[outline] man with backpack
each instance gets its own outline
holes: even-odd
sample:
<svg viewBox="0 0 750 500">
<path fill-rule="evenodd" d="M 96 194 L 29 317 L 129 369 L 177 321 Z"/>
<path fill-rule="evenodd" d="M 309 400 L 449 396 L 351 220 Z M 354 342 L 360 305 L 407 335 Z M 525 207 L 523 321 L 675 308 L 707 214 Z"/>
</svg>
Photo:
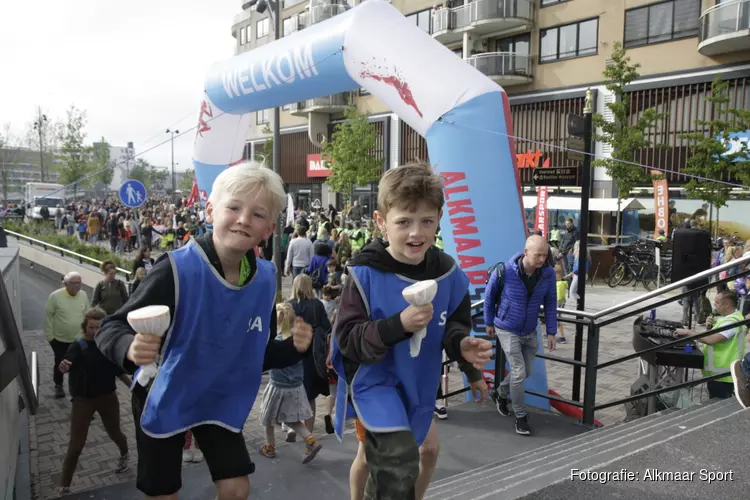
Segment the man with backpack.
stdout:
<svg viewBox="0 0 750 500">
<path fill-rule="evenodd" d="M 499 413 L 509 417 L 508 398 L 509 394 L 515 416 L 515 427 L 517 434 L 531 435 L 524 403 L 524 380 L 531 375 L 538 347 L 537 332 L 540 307 L 544 306 L 548 347 L 550 351 L 555 349 L 555 337 L 557 330 L 556 271 L 548 264 L 549 248 L 547 243 L 541 236 L 533 235 L 526 240 L 524 251 L 513 256 L 508 262 L 500 264 L 491 269 L 485 293 L 484 316 L 487 332 L 490 337 L 497 335 L 498 342 L 510 364 L 510 373 L 491 394 Z"/>
</svg>

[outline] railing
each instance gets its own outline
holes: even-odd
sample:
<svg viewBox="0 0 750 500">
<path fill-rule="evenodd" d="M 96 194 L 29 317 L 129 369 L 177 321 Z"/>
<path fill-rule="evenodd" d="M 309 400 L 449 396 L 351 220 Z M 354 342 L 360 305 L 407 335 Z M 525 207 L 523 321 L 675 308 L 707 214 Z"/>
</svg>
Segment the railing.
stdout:
<svg viewBox="0 0 750 500">
<path fill-rule="evenodd" d="M 530 0 L 475 0 L 465 5 L 453 8 L 441 9 L 433 13 L 433 34 L 445 30 L 465 28 L 479 21 L 495 19 L 524 19 L 531 22 L 534 18 L 534 2 Z"/>
<path fill-rule="evenodd" d="M 468 58 L 467 62 L 485 75 L 490 76 L 523 76 L 530 77 L 532 74 L 532 56 L 527 54 L 519 54 L 512 52 L 493 52 L 474 55 Z"/>
<path fill-rule="evenodd" d="M 726 373 L 708 376 L 610 401 L 596 405 L 596 387 L 598 370 L 641 357 L 643 354 L 679 345 L 736 327 L 750 325 L 750 319 L 684 337 L 599 363 L 599 335 L 601 328 L 625 319 L 665 305 L 706 290 L 736 280 L 739 276 L 750 276 L 750 269 L 717 281 L 699 286 L 689 286 L 699 282 L 706 282 L 710 277 L 750 263 L 750 255 L 710 269 L 617 305 L 597 312 L 558 309 L 558 321 L 575 324 L 577 328 L 574 349 L 574 359 L 561 358 L 553 355 L 537 353 L 536 357 L 550 361 L 571 365 L 574 369 L 571 399 L 569 399 L 526 389 L 525 393 L 550 400 L 562 402 L 583 409 L 583 424 L 594 426 L 596 411 L 683 388 L 699 385 L 708 381 L 724 377 Z M 505 357 L 503 351 L 496 349 L 495 364 L 495 385 L 499 383 L 504 376 Z M 652 302 L 652 300 L 683 287 L 689 287 L 688 291 L 673 295 L 660 301 Z M 484 300 L 472 304 L 473 317 L 483 314 L 482 309 Z M 587 327 L 586 357 L 583 361 L 583 327 Z M 580 397 L 581 383 L 581 369 L 585 369 L 583 403 Z M 443 396 L 447 398 L 468 391 L 467 387 Z M 625 310 L 635 306 L 635 309 Z"/>
<path fill-rule="evenodd" d="M 306 101 L 300 103 L 299 109 L 305 109 L 321 107 L 330 108 L 351 106 L 351 96 L 349 92 L 341 92 L 343 93 L 338 93 L 306 100 Z"/>
<path fill-rule="evenodd" d="M 49 249 L 59 252 L 61 256 L 69 256 L 75 258 L 82 264 L 85 262 L 93 265 L 98 268 L 103 262 L 98 260 L 46 242 L 7 229 L 5 229 L 5 232 L 19 240 L 23 240 L 32 246 L 36 244 L 43 247 L 45 251 Z M 124 275 L 126 279 L 130 279 L 131 272 L 132 271 L 117 267 L 116 269 L 118 273 Z"/>
<path fill-rule="evenodd" d="M 309 17 L 310 25 L 322 22 L 344 12 L 349 8 L 347 6 L 339 4 L 324 4 L 312 7 L 309 13 Z"/>
<path fill-rule="evenodd" d="M 750 0 L 736 0 L 733 2 L 721 3 L 706 10 L 701 17 L 699 42 L 703 42 L 714 37 L 750 29 Z"/>
</svg>

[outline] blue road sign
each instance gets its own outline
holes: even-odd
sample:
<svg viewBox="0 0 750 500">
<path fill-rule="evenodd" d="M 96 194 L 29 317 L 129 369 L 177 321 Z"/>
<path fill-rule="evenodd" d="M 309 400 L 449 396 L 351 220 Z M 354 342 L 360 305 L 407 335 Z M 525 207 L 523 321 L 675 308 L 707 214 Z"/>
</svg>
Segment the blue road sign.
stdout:
<svg viewBox="0 0 750 500">
<path fill-rule="evenodd" d="M 119 197 L 123 204 L 130 208 L 136 208 L 142 205 L 146 201 L 147 195 L 146 188 L 142 182 L 132 179 L 124 181 L 119 190 Z"/>
</svg>

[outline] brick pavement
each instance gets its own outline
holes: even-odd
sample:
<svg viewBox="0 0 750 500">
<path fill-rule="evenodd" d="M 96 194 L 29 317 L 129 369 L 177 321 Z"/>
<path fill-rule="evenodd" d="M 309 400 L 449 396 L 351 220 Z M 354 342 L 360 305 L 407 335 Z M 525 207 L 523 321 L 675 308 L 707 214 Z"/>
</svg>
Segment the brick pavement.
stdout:
<svg viewBox="0 0 750 500">
<path fill-rule="evenodd" d="M 38 414 L 30 419 L 29 430 L 30 434 L 32 487 L 36 498 L 41 499 L 56 497 L 62 461 L 67 448 L 70 404 L 68 399 L 54 400 L 51 376 L 52 352 L 40 331 L 25 331 L 24 342 L 27 352 L 37 351 L 40 362 L 40 408 Z M 118 382 L 122 427 L 131 448 L 131 469 L 122 475 L 113 472 L 118 452 L 116 446 L 108 438 L 98 417 L 92 422 L 87 441 L 72 483 L 72 491 L 77 492 L 112 484 L 134 480 L 137 460 L 129 392 L 125 386 Z M 630 385 L 637 379 L 638 361 L 632 360 L 601 371 L 598 378 L 597 389 L 597 401 L 606 401 L 629 395 Z M 600 345 L 600 361 L 621 355 L 632 353 L 632 318 L 602 330 Z M 624 288 L 614 289 L 599 285 L 590 290 L 587 309 L 598 310 L 617 304 L 641 294 Z M 572 367 L 547 361 L 549 385 L 565 397 L 570 397 L 572 381 Z M 259 423 L 259 405 L 255 405 L 242 433 L 250 450 L 257 450 L 264 438 L 264 430 Z M 607 425 L 621 420 L 625 414 L 622 405 L 597 413 L 597 417 Z M 569 343 L 560 346 L 556 355 L 573 358 L 573 328 L 569 325 Z M 679 319 L 679 306 L 673 304 L 659 311 L 659 316 L 668 319 Z M 318 398 L 316 430 L 323 429 L 324 399 Z M 457 389 L 461 383 L 461 376 L 450 377 L 451 390 Z M 284 278 L 283 296 L 288 296 L 291 282 L 290 278 Z M 453 404 L 458 404 L 463 397 L 453 398 Z M 257 452 L 251 452 L 254 459 L 258 458 Z"/>
</svg>

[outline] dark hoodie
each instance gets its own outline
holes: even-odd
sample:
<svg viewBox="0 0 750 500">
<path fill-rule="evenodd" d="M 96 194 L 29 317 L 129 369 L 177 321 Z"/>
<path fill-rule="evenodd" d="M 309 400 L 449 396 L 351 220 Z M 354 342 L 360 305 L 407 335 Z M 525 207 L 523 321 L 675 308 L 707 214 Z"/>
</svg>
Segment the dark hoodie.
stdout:
<svg viewBox="0 0 750 500">
<path fill-rule="evenodd" d="M 360 364 L 376 364 L 385 357 L 390 347 L 411 337 L 414 333 L 405 331 L 400 319 L 400 313 L 385 319 L 371 321 L 360 292 L 354 281 L 350 279 L 345 284 L 342 291 L 338 317 L 335 327 L 335 335 L 341 351 L 345 359 L 346 378 L 350 381 Z M 414 280 L 436 279 L 449 271 L 455 262 L 450 256 L 434 247 L 427 251 L 424 261 L 418 265 L 412 265 L 399 262 L 386 251 L 387 243 L 376 239 L 362 249 L 361 253 L 348 262 L 348 266 L 367 266 L 385 272 L 400 274 Z M 470 297 L 468 291 L 460 305 L 447 320 L 443 346 L 450 361 L 456 361 L 471 383 L 482 378 L 481 372 L 466 362 L 461 355 L 460 343 L 471 331 L 472 325 Z"/>
</svg>

